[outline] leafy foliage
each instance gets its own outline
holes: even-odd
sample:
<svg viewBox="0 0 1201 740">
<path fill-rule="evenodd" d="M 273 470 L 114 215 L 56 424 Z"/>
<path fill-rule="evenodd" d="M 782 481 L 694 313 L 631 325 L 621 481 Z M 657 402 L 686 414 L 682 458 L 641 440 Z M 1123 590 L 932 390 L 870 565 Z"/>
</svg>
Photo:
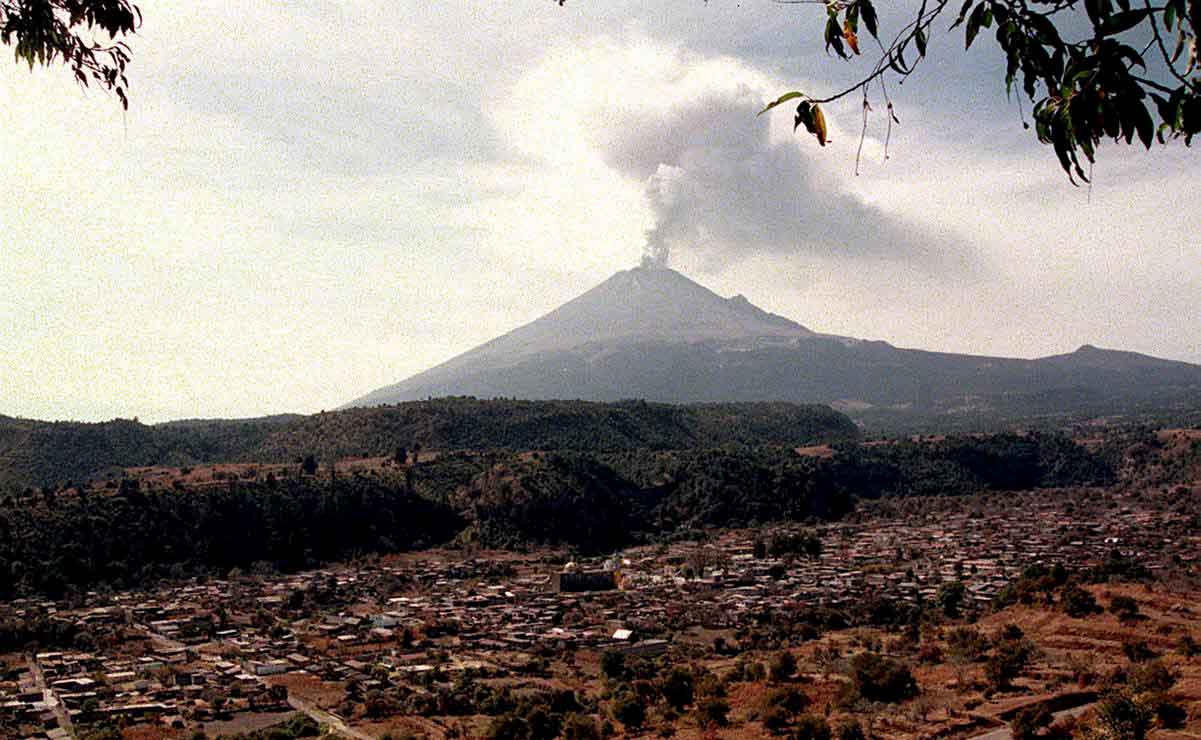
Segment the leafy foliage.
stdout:
<svg viewBox="0 0 1201 740">
<path fill-rule="evenodd" d="M 1167 0 L 1161 4 L 1135 0 L 964 0 L 950 28 L 963 27 L 965 47 L 971 47 L 984 30 L 994 30 L 995 42 L 1006 57 L 1005 87 L 1010 96 L 1016 91 L 1030 100 L 1035 131 L 1040 142 L 1051 146 L 1069 178 L 1089 179 L 1084 166 L 1094 163 L 1097 147 L 1105 139 L 1132 144 L 1136 139 L 1146 148 L 1170 138 L 1182 138 L 1187 145 L 1201 129 L 1201 75 L 1198 68 L 1196 33 L 1201 24 L 1200 0 Z M 825 144 L 825 126 L 819 105 L 862 91 L 864 119 L 871 109 L 869 90 L 877 83 L 888 107 L 889 126 L 896 120 L 886 84 L 890 76 L 903 82 L 925 58 L 935 22 L 947 12 L 950 0 L 922 0 L 918 10 L 890 42 L 880 36 L 876 11 L 871 0 L 825 0 L 825 49 L 846 60 L 861 54 L 858 32 L 862 26 L 882 50 L 868 74 L 854 85 L 825 98 L 790 92 L 781 96 L 766 109 L 800 98 L 795 119 Z"/>
<path fill-rule="evenodd" d="M 629 506 L 638 491 L 634 486 L 618 477 L 612 470 L 589 459 L 573 455 L 545 454 L 531 460 L 517 460 L 491 468 L 454 498 L 473 525 L 459 537 L 464 541 L 473 541 L 491 547 L 519 547 L 533 545 L 575 545 L 589 552 L 602 552 L 616 549 L 628 541 L 631 520 Z"/>
<path fill-rule="evenodd" d="M 871 652 L 863 652 L 854 656 L 850 663 L 849 672 L 855 697 L 865 700 L 892 703 L 904 701 L 917 695 L 918 686 L 908 667 L 896 660 Z"/>
<path fill-rule="evenodd" d="M 92 81 L 116 94 L 124 107 L 128 109 L 126 67 L 131 58 L 129 48 L 120 38 L 134 33 L 142 20 L 137 6 L 125 0 L 0 0 L 0 42 L 13 46 L 16 59 L 27 63 L 31 69 L 35 64 L 50 65 L 60 61 L 70 67 L 79 84 L 86 87 Z"/>
<path fill-rule="evenodd" d="M 391 552 L 433 545 L 450 539 L 461 525 L 458 517 L 446 506 L 423 499 L 380 481 L 364 478 L 346 478 L 335 482 L 297 479 L 283 480 L 275 491 L 258 482 L 239 482 L 202 492 L 183 490 L 142 492 L 130 485 L 124 492 L 30 499 L 0 513 L 0 594 L 40 592 L 57 596 L 70 586 L 130 585 L 165 576 L 180 576 L 195 572 L 221 572 L 263 561 L 281 569 L 293 569 L 368 552 Z"/>
</svg>

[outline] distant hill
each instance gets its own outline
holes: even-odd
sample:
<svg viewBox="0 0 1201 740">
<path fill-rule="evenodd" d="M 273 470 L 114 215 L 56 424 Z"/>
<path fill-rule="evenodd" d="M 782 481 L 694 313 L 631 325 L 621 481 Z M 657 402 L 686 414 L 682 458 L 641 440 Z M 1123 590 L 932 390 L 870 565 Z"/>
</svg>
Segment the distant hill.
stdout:
<svg viewBox="0 0 1201 740">
<path fill-rule="evenodd" d="M 0 417 L 0 490 L 88 480 L 122 468 L 153 465 L 179 466 L 215 462 L 291 462 L 310 453 L 324 460 L 355 456 L 391 456 L 398 446 L 443 450 L 502 448 L 521 450 L 569 450 L 680 449 L 738 444 L 800 445 L 854 439 L 859 432 L 848 417 L 827 407 L 784 403 L 716 404 L 677 406 L 634 401 L 606 404 L 575 401 L 487 401 L 470 398 L 449 398 L 383 407 L 247 420 L 195 420 L 150 426 L 125 419 L 102 423 L 43 422 Z"/>
<path fill-rule="evenodd" d="M 1031 360 L 898 349 L 889 343 L 819 334 L 791 320 L 760 310 L 740 296 L 726 300 L 669 268 L 643 267 L 624 271 L 541 318 L 429 370 L 355 400 L 348 406 L 363 406 L 450 395 L 540 399 L 571 398 L 604 401 L 635 397 L 664 402 L 775 401 L 832 404 L 864 423 L 869 431 L 951 428 L 969 430 L 1015 419 L 1173 411 L 1201 406 L 1201 366 L 1085 345 L 1073 353 Z"/>
</svg>

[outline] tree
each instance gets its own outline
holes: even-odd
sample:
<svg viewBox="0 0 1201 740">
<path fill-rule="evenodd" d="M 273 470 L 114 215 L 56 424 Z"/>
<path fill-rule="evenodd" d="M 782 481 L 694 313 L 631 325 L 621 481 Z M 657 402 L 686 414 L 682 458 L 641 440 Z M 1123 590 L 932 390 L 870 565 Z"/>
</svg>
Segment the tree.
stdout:
<svg viewBox="0 0 1201 740">
<path fill-rule="evenodd" d="M 1050 711 L 1044 703 L 1036 706 L 1020 710 L 1012 719 L 1009 726 L 1014 740 L 1033 740 L 1041 735 L 1043 730 L 1051 725 L 1054 719 Z"/>
<path fill-rule="evenodd" d="M 993 654 L 985 661 L 985 675 L 992 687 L 996 689 L 1003 689 L 1009 686 L 1011 680 L 1021 675 L 1025 670 L 1034 655 L 1034 645 L 1026 640 L 1003 640 L 997 644 Z"/>
<path fill-rule="evenodd" d="M 681 710 L 692 703 L 694 694 L 694 678 L 692 672 L 682 667 L 675 666 L 659 681 L 659 690 L 666 702 L 675 709 Z"/>
<path fill-rule="evenodd" d="M 1141 615 L 1139 610 L 1139 606 L 1137 601 L 1131 597 L 1122 595 L 1114 595 L 1110 601 L 1109 611 L 1116 616 L 1123 622 L 1128 622 L 1137 620 Z"/>
<path fill-rule="evenodd" d="M 69 66 L 79 84 L 86 87 L 93 82 L 116 94 L 124 107 L 128 107 L 126 69 L 130 56 L 129 47 L 119 39 L 134 33 L 141 22 L 141 13 L 137 6 L 125 0 L 0 0 L 0 42 L 13 47 L 18 62 L 25 61 L 32 70 L 34 64 L 49 65 L 60 62 Z"/>
<path fill-rule="evenodd" d="M 625 727 L 631 729 L 639 728 L 645 723 L 646 715 L 646 705 L 636 694 L 630 693 L 617 700 L 613 706 L 613 716 Z"/>
<path fill-rule="evenodd" d="M 796 674 L 797 668 L 797 661 L 791 652 L 787 650 L 781 650 L 772 661 L 770 667 L 770 674 L 772 681 L 781 682 L 789 680 Z"/>
<path fill-rule="evenodd" d="M 1100 611 L 1094 596 L 1088 591 L 1076 585 L 1070 585 L 1064 589 L 1061 595 L 1061 604 L 1065 612 L 1070 616 L 1076 618 L 1086 617 Z"/>
<path fill-rule="evenodd" d="M 625 655 L 615 650 L 611 650 L 603 652 L 600 663 L 601 669 L 606 677 L 612 680 L 616 680 L 624 677 L 626 672 Z"/>
<path fill-rule="evenodd" d="M 1006 94 L 1023 96 L 1030 101 L 1035 132 L 1041 143 L 1051 145 L 1068 177 L 1089 180 L 1081 161 L 1093 164 L 1097 145 L 1106 138 L 1131 144 L 1136 137 L 1147 148 L 1179 136 L 1188 145 L 1201 127 L 1201 76 L 1198 72 L 1196 32 L 1201 26 L 1201 0 L 1167 0 L 1155 5 L 1149 0 L 965 0 L 950 28 L 964 27 L 965 48 L 971 46 L 983 30 L 995 28 L 995 41 L 1006 57 Z M 824 146 L 827 136 L 822 105 L 861 92 L 865 132 L 874 87 L 885 102 L 888 125 L 897 122 L 887 80 L 904 82 L 925 58 L 934 23 L 945 15 L 951 0 L 923 0 L 918 10 L 889 41 L 881 41 L 877 15 L 871 0 L 779 0 L 785 3 L 810 3 L 825 6 L 825 49 L 846 60 L 861 55 L 859 32 L 865 29 L 881 50 L 867 75 L 831 96 L 812 96 L 796 91 L 783 94 L 763 111 L 796 99 L 795 128 L 803 125 Z"/>
<path fill-rule="evenodd" d="M 824 718 L 811 714 L 806 714 L 799 719 L 793 736 L 799 740 L 832 740 L 832 729 Z"/>
<path fill-rule="evenodd" d="M 950 28 L 964 27 L 965 49 L 970 47 L 983 30 L 995 28 L 995 40 L 1006 58 L 1005 89 L 1012 96 L 1015 89 L 1030 102 L 1035 132 L 1040 142 L 1051 146 L 1068 177 L 1089 180 L 1081 159 L 1092 166 L 1098 144 L 1105 138 L 1131 145 L 1136 137 L 1147 149 L 1170 138 L 1182 138 L 1187 146 L 1201 129 L 1201 92 L 1196 33 L 1201 26 L 1201 0 L 1065 0 L 964 0 Z M 862 55 L 860 33 L 866 30 L 880 50 L 867 73 L 842 90 L 824 97 L 791 90 L 768 105 L 761 113 L 796 100 L 794 129 L 804 126 L 824 147 L 829 135 L 822 106 L 856 93 L 861 94 L 864 135 L 873 100 L 884 101 L 888 135 L 897 120 L 888 82 L 904 83 L 925 58 L 935 22 L 945 18 L 952 0 L 925 0 L 891 38 L 882 34 L 873 0 L 776 0 L 781 3 L 817 5 L 824 13 L 825 50 L 847 61 Z M 1031 128 L 1022 112 L 1023 127 Z"/>
<path fill-rule="evenodd" d="M 696 708 L 697 724 L 703 728 L 722 727 L 727 726 L 730 707 L 725 700 L 717 697 L 710 697 L 699 703 Z"/>
<path fill-rule="evenodd" d="M 907 666 L 894 660 L 869 651 L 855 655 L 848 668 L 853 690 L 858 697 L 866 700 L 893 703 L 906 700 L 918 694 L 918 686 Z"/>
<path fill-rule="evenodd" d="M 589 717 L 576 713 L 570 713 L 564 720 L 562 731 L 562 737 L 566 740 L 599 740 L 600 734 L 594 721 Z"/>
<path fill-rule="evenodd" d="M 303 473 L 310 476 L 315 475 L 318 469 L 318 464 L 316 458 L 312 455 L 307 455 L 303 460 L 301 467 Z"/>
<path fill-rule="evenodd" d="M 1127 695 L 1117 694 L 1108 697 L 1099 702 L 1096 709 L 1096 723 L 1103 732 L 1105 737 L 1120 738 L 1124 740 L 1144 740 L 1153 723 L 1153 712 Z"/>
<path fill-rule="evenodd" d="M 958 618 L 966 593 L 966 588 L 962 581 L 957 580 L 942 584 L 937 592 L 936 601 L 946 616 L 952 618 Z"/>
</svg>

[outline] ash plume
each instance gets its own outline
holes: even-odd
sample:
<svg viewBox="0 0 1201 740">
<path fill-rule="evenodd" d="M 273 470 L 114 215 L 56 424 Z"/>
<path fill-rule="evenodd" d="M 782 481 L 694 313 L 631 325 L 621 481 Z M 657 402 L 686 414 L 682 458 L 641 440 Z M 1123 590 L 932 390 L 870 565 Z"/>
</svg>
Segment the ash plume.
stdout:
<svg viewBox="0 0 1201 740">
<path fill-rule="evenodd" d="M 764 91 L 743 86 L 685 99 L 665 108 L 635 110 L 611 117 L 615 124 L 598 133 L 599 150 L 607 163 L 623 174 L 643 182 L 646 201 L 654 214 L 654 224 L 647 230 L 643 264 L 665 266 L 675 254 L 692 251 L 714 266 L 762 253 L 791 254 L 802 252 L 831 257 L 938 261 L 938 240 L 851 194 L 818 164 L 795 136 L 772 136 L 767 117 L 756 117 L 766 96 Z"/>
</svg>

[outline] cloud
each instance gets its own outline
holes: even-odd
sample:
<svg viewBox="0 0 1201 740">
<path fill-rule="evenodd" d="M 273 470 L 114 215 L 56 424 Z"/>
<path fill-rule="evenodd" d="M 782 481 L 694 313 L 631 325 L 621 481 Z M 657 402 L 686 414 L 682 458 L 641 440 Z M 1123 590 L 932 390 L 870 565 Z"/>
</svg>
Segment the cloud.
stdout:
<svg viewBox="0 0 1201 740">
<path fill-rule="evenodd" d="M 146 24 L 135 40 L 131 110 L 73 85 L 67 71 L 0 64 L 0 98 L 7 100 L 0 149 L 9 174 L 0 184 L 0 340 L 0 413 L 48 417 L 248 415 L 327 408 L 431 366 L 550 310 L 639 259 L 648 228 L 673 246 L 672 263 L 723 294 L 744 293 L 756 303 L 824 330 L 955 350 L 1045 355 L 1087 341 L 1201 360 L 1196 326 L 1201 264 L 1195 232 L 1197 150 L 1128 155 L 1131 172 L 1115 172 L 1107 149 L 1089 205 L 1059 174 L 1053 156 L 988 100 L 1005 99 L 992 56 L 949 50 L 896 93 L 903 126 L 893 131 L 892 160 L 881 167 L 879 115 L 865 143 L 863 176 L 851 176 L 859 131 L 856 99 L 829 108 L 833 142 L 823 150 L 810 136 L 792 134 L 789 112 L 755 118 L 763 102 L 788 89 L 830 92 L 861 68 L 828 60 L 804 6 L 682 2 L 652 14 L 639 2 L 457 4 L 372 0 L 354 4 L 146 0 Z"/>
<path fill-rule="evenodd" d="M 903 260 L 936 269 L 958 268 L 972 257 L 970 247 L 948 243 L 925 227 L 874 206 L 847 188 L 846 172 L 832 173 L 852 157 L 859 136 L 833 128 L 836 145 L 822 150 L 812 138 L 789 131 L 785 116 L 757 116 L 766 101 L 778 95 L 785 84 L 749 64 L 726 57 L 707 57 L 651 42 L 603 40 L 548 56 L 543 65 L 518 84 L 513 107 L 528 122 L 539 101 L 553 101 L 556 115 L 534 121 L 535 133 L 517 132 L 515 139 L 528 139 L 531 152 L 548 139 L 577 158 L 595 157 L 639 186 L 652 215 L 646 234 L 645 256 L 660 263 L 684 255 L 712 267 L 757 254 L 806 254 L 841 260 Z M 868 156 L 880 153 L 880 144 L 872 138 L 864 142 Z M 576 86 L 582 75 L 587 81 L 583 95 Z"/>
</svg>

